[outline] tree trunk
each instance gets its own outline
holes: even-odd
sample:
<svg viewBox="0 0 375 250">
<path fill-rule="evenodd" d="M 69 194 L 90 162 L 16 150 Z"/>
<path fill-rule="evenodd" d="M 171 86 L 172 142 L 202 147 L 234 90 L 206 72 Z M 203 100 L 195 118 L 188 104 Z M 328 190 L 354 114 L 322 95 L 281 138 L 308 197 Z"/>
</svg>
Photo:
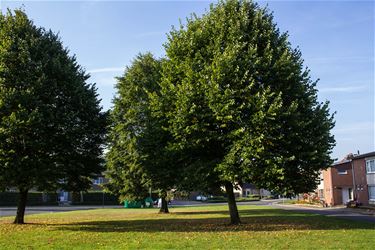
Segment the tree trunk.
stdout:
<svg viewBox="0 0 375 250">
<path fill-rule="evenodd" d="M 19 198 L 18 202 L 17 213 L 15 219 L 13 223 L 16 224 L 24 224 L 24 217 L 27 200 L 28 192 L 28 191 L 26 188 L 25 190 L 21 189 L 19 193 Z"/>
<path fill-rule="evenodd" d="M 161 197 L 161 201 L 162 201 L 161 207 L 159 211 L 159 213 L 169 213 L 168 206 L 168 204 L 166 200 L 166 197 Z"/>
<path fill-rule="evenodd" d="M 237 207 L 233 190 L 233 186 L 232 183 L 228 182 L 226 182 L 225 185 L 226 192 L 227 194 L 229 211 L 230 213 L 231 224 L 235 225 L 241 223 Z"/>
</svg>

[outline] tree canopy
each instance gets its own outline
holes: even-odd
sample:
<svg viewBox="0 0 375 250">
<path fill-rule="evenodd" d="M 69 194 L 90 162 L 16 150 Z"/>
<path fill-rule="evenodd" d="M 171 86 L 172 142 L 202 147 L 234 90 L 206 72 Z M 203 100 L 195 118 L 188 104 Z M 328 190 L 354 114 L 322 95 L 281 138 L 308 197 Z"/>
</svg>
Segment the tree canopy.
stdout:
<svg viewBox="0 0 375 250">
<path fill-rule="evenodd" d="M 126 68 L 122 77 L 117 78 L 117 94 L 113 102 L 114 107 L 111 113 L 111 120 L 109 142 L 109 151 L 107 155 L 108 162 L 107 167 L 107 172 L 110 182 L 107 186 L 108 190 L 121 196 L 123 200 L 141 200 L 146 197 L 149 188 L 160 191 L 160 195 L 163 200 L 162 212 L 168 212 L 165 201 L 166 195 L 166 191 L 172 188 L 176 182 L 177 174 L 175 162 L 173 162 L 173 155 L 168 149 L 168 144 L 171 139 L 170 133 L 163 129 L 164 124 L 164 120 L 153 115 L 151 104 L 151 97 L 159 94 L 160 89 L 159 84 L 161 76 L 161 70 L 162 60 L 156 60 L 150 52 L 145 54 L 139 54 L 134 60 L 130 66 Z"/>
<path fill-rule="evenodd" d="M 232 223 L 240 223 L 233 195 L 229 195 L 233 186 L 248 182 L 262 188 L 289 195 L 313 190 L 318 180 L 319 170 L 331 164 L 330 154 L 335 142 L 329 130 L 334 126 L 333 115 L 329 113 L 328 103 L 319 103 L 317 97 L 316 82 L 311 79 L 308 69 L 304 67 L 300 50 L 291 48 L 287 33 L 280 32 L 273 20 L 272 13 L 249 1 L 220 1 L 201 17 L 193 15 L 183 24 L 171 31 L 165 46 L 167 59 L 163 65 L 160 95 L 155 101 L 160 107 L 159 115 L 167 120 L 167 130 L 173 135 L 173 148 L 182 152 L 187 168 L 193 174 L 195 169 L 210 183 L 214 179 L 221 185 L 225 185 L 228 193 Z"/>
<path fill-rule="evenodd" d="M 78 64 L 74 56 L 70 56 L 68 49 L 64 48 L 58 36 L 51 31 L 35 26 L 23 11 L 15 10 L 13 14 L 10 10 L 5 14 L 0 14 L 0 187 L 3 189 L 8 187 L 17 188 L 21 194 L 15 223 L 23 223 L 24 211 L 26 203 L 28 190 L 37 189 L 42 191 L 62 189 L 69 191 L 79 191 L 90 187 L 91 179 L 103 170 L 102 150 L 105 137 L 106 114 L 102 112 L 97 95 L 95 85 L 87 83 L 89 76 Z"/>
</svg>

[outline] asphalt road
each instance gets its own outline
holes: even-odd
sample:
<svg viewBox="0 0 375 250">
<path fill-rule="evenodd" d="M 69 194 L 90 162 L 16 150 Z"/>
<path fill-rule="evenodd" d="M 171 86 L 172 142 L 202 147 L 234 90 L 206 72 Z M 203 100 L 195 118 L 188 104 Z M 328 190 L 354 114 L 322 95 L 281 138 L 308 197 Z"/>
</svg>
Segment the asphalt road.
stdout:
<svg viewBox="0 0 375 250">
<path fill-rule="evenodd" d="M 67 212 L 69 211 L 84 210 L 98 209 L 105 208 L 122 208 L 122 206 L 70 206 L 33 206 L 31 207 L 26 207 L 25 214 L 27 215 L 45 213 Z M 0 217 L 9 216 L 15 216 L 16 214 L 17 208 L 15 207 L 0 207 Z"/>
<path fill-rule="evenodd" d="M 45 213 L 49 213 L 64 212 L 80 210 L 88 210 L 106 208 L 122 208 L 122 206 L 117 206 L 32 206 L 26 207 L 25 214 L 27 215 Z M 197 201 L 173 201 L 170 207 L 187 206 L 196 206 L 209 205 L 213 205 L 213 203 L 204 203 Z M 17 207 L 0 207 L 0 217 L 11 216 L 16 216 Z M 242 205 L 248 204 L 247 205 L 251 204 L 258 205 L 266 205 L 270 203 L 268 202 L 258 201 L 260 202 L 247 202 Z M 214 203 L 220 205 L 225 205 L 228 203 Z"/>
</svg>

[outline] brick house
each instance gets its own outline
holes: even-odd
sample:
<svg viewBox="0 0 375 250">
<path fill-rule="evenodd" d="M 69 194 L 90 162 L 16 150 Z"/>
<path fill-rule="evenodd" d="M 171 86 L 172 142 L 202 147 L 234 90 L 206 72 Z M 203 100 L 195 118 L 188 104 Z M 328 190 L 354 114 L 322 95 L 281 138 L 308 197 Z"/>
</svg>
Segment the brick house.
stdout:
<svg viewBox="0 0 375 250">
<path fill-rule="evenodd" d="M 326 170 L 322 171 L 323 185 L 320 186 L 319 193 L 320 198 L 324 200 L 327 204 L 333 206 L 337 205 L 346 204 L 350 200 L 354 200 L 353 187 L 353 178 L 350 160 L 345 160 L 334 164 Z"/>
<path fill-rule="evenodd" d="M 320 199 L 324 200 L 327 204 L 332 206 L 345 204 L 349 201 L 356 200 L 364 205 L 375 204 L 375 152 L 368 153 L 355 155 L 351 154 L 341 161 L 334 164 L 326 170 L 321 171 L 321 181 L 318 187 L 318 194 Z"/>
<path fill-rule="evenodd" d="M 368 153 L 354 156 L 352 162 L 353 160 L 353 164 L 355 179 L 354 177 L 355 192 L 358 198 L 361 203 L 366 204 L 365 202 L 361 202 L 367 200 L 367 204 L 375 205 L 375 151 Z"/>
</svg>

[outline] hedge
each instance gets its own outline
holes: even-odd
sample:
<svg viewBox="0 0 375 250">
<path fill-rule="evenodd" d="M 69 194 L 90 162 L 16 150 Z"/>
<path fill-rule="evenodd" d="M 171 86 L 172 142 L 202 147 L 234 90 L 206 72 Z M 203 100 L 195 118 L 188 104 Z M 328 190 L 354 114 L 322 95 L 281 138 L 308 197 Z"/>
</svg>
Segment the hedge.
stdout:
<svg viewBox="0 0 375 250">
<path fill-rule="evenodd" d="M 72 198 L 72 205 L 103 205 L 103 192 L 84 192 L 82 193 L 83 199 L 83 201 L 81 201 L 81 194 L 79 193 L 73 193 Z M 119 205 L 120 203 L 118 197 L 114 195 L 106 193 L 104 193 L 104 205 Z"/>
<path fill-rule="evenodd" d="M 50 206 L 59 205 L 58 198 L 58 194 L 56 193 L 28 192 L 28 197 L 27 206 Z M 71 197 L 72 197 L 70 205 L 103 205 L 103 192 L 82 192 L 83 198 L 83 202 L 81 202 L 81 197 L 80 193 L 73 193 Z M 17 206 L 19 194 L 18 192 L 0 192 L 0 206 Z M 119 205 L 120 203 L 117 197 L 108 193 L 104 193 L 104 205 Z"/>
<path fill-rule="evenodd" d="M 58 205 L 58 197 L 56 193 L 51 193 L 33 192 L 29 192 L 28 195 L 27 205 L 33 206 L 38 205 Z M 0 206 L 16 206 L 18 201 L 19 196 L 19 192 L 0 192 Z"/>
</svg>

